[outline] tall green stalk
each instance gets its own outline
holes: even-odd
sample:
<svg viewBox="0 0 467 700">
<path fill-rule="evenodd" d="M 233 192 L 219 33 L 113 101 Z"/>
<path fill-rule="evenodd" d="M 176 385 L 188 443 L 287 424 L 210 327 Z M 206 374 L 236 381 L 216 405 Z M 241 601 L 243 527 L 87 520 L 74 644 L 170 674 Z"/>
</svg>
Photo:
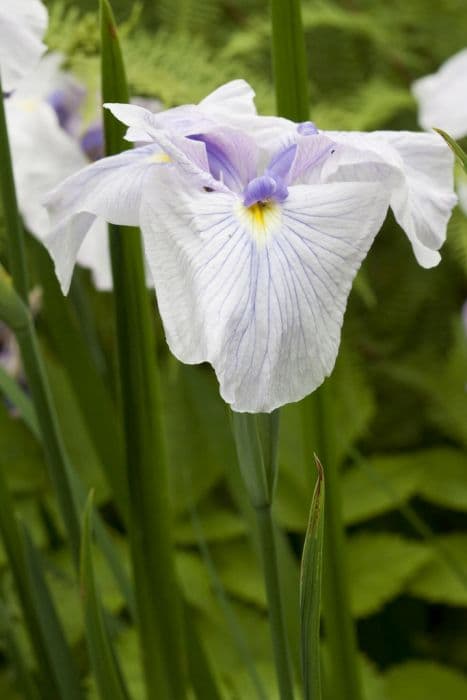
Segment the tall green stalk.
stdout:
<svg viewBox="0 0 467 700">
<path fill-rule="evenodd" d="M 272 505 L 277 469 L 278 413 L 253 415 L 232 412 L 232 420 L 239 464 L 249 497 L 255 513 L 267 596 L 270 625 L 276 672 L 281 700 L 294 700 L 289 646 L 286 629 L 278 568 L 277 546 L 272 515 Z"/>
<path fill-rule="evenodd" d="M 305 121 L 309 118 L 309 96 L 306 53 L 301 14 L 301 0 L 271 0 L 272 40 L 272 55 L 277 111 L 278 115 L 298 122 Z"/>
<path fill-rule="evenodd" d="M 303 402 L 304 422 L 308 421 L 312 412 L 315 423 L 318 443 L 315 450 L 324 466 L 326 481 L 324 551 L 323 608 L 327 646 L 332 666 L 329 682 L 332 686 L 329 696 L 336 700 L 361 700 L 362 694 L 355 631 L 350 611 L 345 558 L 345 543 L 338 466 L 332 454 L 332 437 L 330 433 L 333 417 L 325 398 L 327 387 L 323 387 Z M 278 114 L 298 122 L 309 119 L 308 87 L 306 53 L 301 17 L 300 0 L 271 0 L 272 24 L 272 51 Z M 309 462 L 313 462 L 313 455 L 309 454 Z"/>
<path fill-rule="evenodd" d="M 148 700 L 184 700 L 186 689 L 180 601 L 175 572 L 168 490 L 168 478 L 161 419 L 160 394 L 153 320 L 151 306 L 155 302 L 147 292 L 140 230 L 110 226 L 109 234 L 114 290 L 119 370 L 126 449 L 126 460 L 130 505 L 130 541 L 135 582 L 137 613 Z M 102 62 L 102 94 L 105 102 L 129 102 L 125 74 L 114 19 L 107 0 L 101 0 Z M 112 155 L 129 147 L 123 139 L 124 127 L 106 112 L 104 122 L 107 154 Z"/>
<path fill-rule="evenodd" d="M 72 485 L 72 468 L 60 432 L 57 418 L 32 319 L 27 322 L 16 333 L 21 352 L 23 364 L 38 418 L 46 460 L 69 538 L 74 559 L 77 566 L 79 562 L 80 532 L 79 504 L 75 496 Z M 24 303 L 28 306 L 28 286 L 27 271 L 24 248 L 24 233 L 18 209 L 8 137 L 3 99 L 0 99 L 0 182 L 1 195 L 6 226 L 6 237 L 8 260 L 14 287 Z M 0 95 L 2 90 L 0 79 Z"/>
</svg>

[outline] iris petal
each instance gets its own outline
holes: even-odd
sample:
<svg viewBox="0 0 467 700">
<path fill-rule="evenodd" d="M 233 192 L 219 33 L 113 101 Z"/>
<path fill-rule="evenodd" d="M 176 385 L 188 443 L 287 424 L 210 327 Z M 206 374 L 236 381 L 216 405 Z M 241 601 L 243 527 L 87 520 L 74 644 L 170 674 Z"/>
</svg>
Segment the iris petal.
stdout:
<svg viewBox="0 0 467 700">
<path fill-rule="evenodd" d="M 216 371 L 222 396 L 235 410 L 249 412 L 270 411 L 283 404 L 298 400 L 316 388 L 332 370 L 337 353 L 343 316 L 352 281 L 387 213 L 388 197 L 378 184 L 364 183 L 292 187 L 286 202 L 278 207 L 279 219 L 274 215 L 264 245 L 259 245 L 237 209 L 241 204 L 235 195 L 223 192 L 207 193 L 181 183 L 176 170 L 153 172 L 147 182 L 141 208 L 141 222 L 147 258 L 154 278 L 160 310 L 170 348 L 179 359 L 187 363 L 210 362 Z"/>
<path fill-rule="evenodd" d="M 139 224 L 139 210 L 143 185 L 148 172 L 156 166 L 160 166 L 160 149 L 156 146 L 145 146 L 138 149 L 133 149 L 112 157 L 99 160 L 69 177 L 58 187 L 50 192 L 45 203 L 50 215 L 51 229 L 44 242 L 54 260 L 56 272 L 62 287 L 63 293 L 67 293 L 77 256 L 86 235 L 97 216 L 111 223 L 130 226 Z"/>
<path fill-rule="evenodd" d="M 32 70 L 46 49 L 45 45 L 41 41 L 47 25 L 47 10 L 39 0 L 14 0 L 14 2 L 3 0 L 0 4 L 0 66 L 2 77 L 2 85 L 4 92 L 8 93 L 14 90 L 25 75 Z"/>
</svg>

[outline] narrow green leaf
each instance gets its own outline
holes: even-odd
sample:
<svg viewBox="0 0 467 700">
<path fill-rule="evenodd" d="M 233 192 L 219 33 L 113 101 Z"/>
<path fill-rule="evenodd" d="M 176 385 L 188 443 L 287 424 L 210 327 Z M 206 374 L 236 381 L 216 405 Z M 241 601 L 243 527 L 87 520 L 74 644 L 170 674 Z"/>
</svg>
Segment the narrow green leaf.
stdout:
<svg viewBox="0 0 467 700">
<path fill-rule="evenodd" d="M 307 529 L 304 543 L 301 566 L 300 588 L 301 645 L 302 667 L 305 700 L 321 700 L 320 655 L 320 631 L 321 591 L 324 525 L 324 501 L 325 485 L 323 468 L 318 458 L 314 456 L 317 469 L 317 479 L 311 504 Z"/>
<path fill-rule="evenodd" d="M 109 226 L 109 234 L 114 294 L 119 372 L 126 451 L 126 463 L 130 500 L 129 529 L 140 637 L 148 699 L 182 700 L 186 697 L 184 643 L 180 600 L 175 571 L 168 486 L 168 478 L 161 413 L 159 381 L 153 316 L 154 301 L 147 289 L 141 237 L 137 229 Z M 128 102 L 128 92 L 122 57 L 113 14 L 107 0 L 100 0 L 102 53 L 102 93 L 104 102 Z M 130 146 L 123 139 L 125 128 L 107 112 L 104 116 L 106 152 L 110 156 Z"/>
<path fill-rule="evenodd" d="M 203 642 L 200 638 L 196 625 L 190 618 L 192 614 L 188 606 L 185 606 L 185 631 L 187 643 L 188 668 L 192 685 L 197 699 L 200 700 L 222 700 L 222 696 L 220 692 L 204 648 Z"/>
<path fill-rule="evenodd" d="M 60 698 L 67 698 L 67 700 L 80 700 L 83 696 L 79 677 L 71 651 L 67 643 L 64 632 L 47 585 L 44 575 L 44 565 L 40 554 L 34 545 L 24 525 L 22 525 L 21 532 L 25 556 L 25 561 L 30 583 L 30 589 L 34 606 L 42 632 L 44 649 L 49 658 L 50 665 Z"/>
<path fill-rule="evenodd" d="M 25 624 L 31 644 L 35 654 L 42 687 L 50 700 L 60 700 L 59 684 L 56 677 L 56 670 L 54 666 L 54 659 L 49 656 L 51 651 L 47 645 L 47 632 L 44 628 L 41 611 L 37 609 L 37 601 L 36 592 L 32 590 L 33 582 L 25 551 L 24 539 L 18 525 L 14 511 L 12 502 L 2 470 L 0 470 L 0 531 L 9 562 L 16 589 L 23 613 Z M 80 697 L 75 694 L 70 697 Z"/>
<path fill-rule="evenodd" d="M 119 664 L 113 648 L 96 586 L 91 547 L 92 515 L 93 506 L 91 493 L 88 498 L 83 517 L 81 553 L 80 561 L 81 589 L 89 654 L 100 697 L 104 700 L 129 700 L 129 696 Z"/>
<path fill-rule="evenodd" d="M 434 131 L 436 131 L 447 143 L 456 157 L 459 161 L 465 172 L 467 172 L 467 155 L 461 147 L 451 136 L 441 129 L 435 128 Z"/>
<path fill-rule="evenodd" d="M 279 115 L 297 121 L 306 121 L 309 117 L 307 62 L 301 14 L 301 0 L 271 0 L 272 31 L 272 50 L 277 109 Z"/>
<path fill-rule="evenodd" d="M 0 597 L 0 623 L 3 629 L 3 633 L 6 643 L 6 654 L 14 669 L 17 683 L 23 694 L 24 700 L 41 700 L 36 681 L 26 660 L 23 654 L 15 631 L 14 624 L 5 605 L 4 601 Z"/>
</svg>

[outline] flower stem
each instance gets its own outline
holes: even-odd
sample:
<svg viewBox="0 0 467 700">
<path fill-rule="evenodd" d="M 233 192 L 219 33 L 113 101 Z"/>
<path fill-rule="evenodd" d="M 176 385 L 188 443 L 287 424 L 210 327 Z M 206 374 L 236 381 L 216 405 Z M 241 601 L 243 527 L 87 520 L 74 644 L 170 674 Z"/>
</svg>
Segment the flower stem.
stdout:
<svg viewBox="0 0 467 700">
<path fill-rule="evenodd" d="M 339 467 L 333 451 L 336 440 L 332 433 L 334 422 L 328 384 L 323 386 L 305 401 L 305 408 L 311 407 L 311 414 L 316 430 L 316 451 L 324 465 L 326 480 L 323 584 L 323 605 L 324 627 L 330 663 L 330 668 L 326 674 L 327 688 L 326 696 L 343 700 L 362 700 L 362 690 L 357 649 L 356 632 L 350 608 L 345 542 L 345 533 L 342 516 L 342 508 Z"/>
<path fill-rule="evenodd" d="M 277 546 L 272 515 L 272 504 L 277 471 L 278 413 L 258 415 L 232 412 L 233 429 L 240 469 L 249 497 L 255 513 L 268 603 L 270 627 L 277 678 L 281 700 L 293 700 L 294 696 L 289 647 L 286 629 L 282 599 L 278 566 Z"/>
<path fill-rule="evenodd" d="M 26 323 L 16 330 L 16 334 L 28 383 L 38 418 L 47 463 L 51 479 L 55 489 L 76 565 L 79 564 L 80 530 L 80 514 L 79 505 L 72 483 L 72 468 L 62 439 L 56 414 L 32 319 L 29 317 Z M 28 284 L 25 254 L 24 233 L 18 209 L 8 137 L 3 99 L 0 99 L 0 159 L 2 163 L 0 178 L 0 188 L 6 227 L 6 238 L 8 259 L 14 287 L 26 306 L 28 306 Z M 0 94 L 3 93 L 0 79 Z"/>
</svg>

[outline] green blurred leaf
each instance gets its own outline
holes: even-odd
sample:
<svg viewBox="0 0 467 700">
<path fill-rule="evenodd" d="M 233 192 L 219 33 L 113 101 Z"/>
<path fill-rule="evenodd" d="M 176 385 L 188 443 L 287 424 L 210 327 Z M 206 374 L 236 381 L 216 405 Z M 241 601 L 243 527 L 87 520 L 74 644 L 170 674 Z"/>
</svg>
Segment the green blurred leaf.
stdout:
<svg viewBox="0 0 467 700">
<path fill-rule="evenodd" d="M 47 370 L 51 388 L 57 410 L 60 427 L 67 450 L 86 492 L 91 488 L 95 490 L 97 504 L 109 498 L 109 488 L 100 461 L 90 437 L 89 433 L 66 373 L 62 367 L 49 359 Z"/>
<path fill-rule="evenodd" d="M 467 455 L 465 451 L 450 449 L 433 449 L 426 453 L 426 460 L 422 465 L 422 477 L 417 491 L 425 500 L 448 509 L 457 510 L 467 513 Z"/>
<path fill-rule="evenodd" d="M 217 383 L 213 374 L 206 366 L 196 367 L 180 365 L 169 358 L 168 367 L 161 375 L 163 401 L 168 450 L 169 474 L 172 500 L 176 513 L 186 512 L 213 488 L 217 484 L 235 456 L 226 407 L 219 395 Z"/>
<path fill-rule="evenodd" d="M 451 533 L 434 538 L 435 542 L 449 553 L 463 573 L 464 581 L 452 570 L 452 566 L 442 559 L 438 557 L 432 559 L 419 569 L 410 581 L 408 591 L 413 595 L 424 599 L 431 603 L 446 604 L 456 606 L 467 606 L 467 566 L 466 562 L 467 542 L 467 533 Z"/>
<path fill-rule="evenodd" d="M 446 697 L 450 700 L 464 700 L 467 696 L 467 680 L 466 676 L 457 671 L 433 662 L 425 661 L 412 661 L 392 668 L 385 675 L 386 694 L 389 700 L 439 700 Z"/>
<path fill-rule="evenodd" d="M 9 487 L 12 492 L 24 495 L 29 494 L 37 495 L 48 487 L 48 481 L 45 471 L 45 463 L 40 445 L 25 425 L 22 420 L 11 415 L 4 403 L 0 400 L 0 465 L 4 470 L 8 480 Z"/>
<path fill-rule="evenodd" d="M 349 538 L 347 554 L 351 595 L 351 603 L 353 614 L 357 617 L 363 617 L 373 614 L 382 608 L 386 603 L 406 590 L 412 578 L 433 555 L 428 547 L 415 541 L 405 539 L 398 535 L 387 533 L 374 533 L 364 532 Z"/>
<path fill-rule="evenodd" d="M 370 456 L 366 460 L 372 469 L 361 466 L 354 466 L 342 475 L 343 513 L 344 519 L 347 525 L 353 525 L 395 509 L 415 494 L 422 479 L 422 471 L 426 464 L 431 458 L 431 451 L 421 453 L 386 456 L 380 455 Z"/>
<path fill-rule="evenodd" d="M 211 506 L 207 509 L 200 509 L 198 513 L 202 527 L 204 539 L 208 542 L 221 542 L 239 538 L 245 534 L 246 530 L 245 522 L 237 515 L 232 512 L 224 509 Z M 198 543 L 198 539 L 191 520 L 184 519 L 176 522 L 174 530 L 174 536 L 177 543 L 183 545 L 193 545 Z"/>
<path fill-rule="evenodd" d="M 220 578 L 226 590 L 233 596 L 247 603 L 256 605 L 260 608 L 266 608 L 266 596 L 259 559 L 248 542 L 244 542 L 233 543 L 226 549 L 214 549 L 214 556 L 218 569 Z"/>
</svg>

